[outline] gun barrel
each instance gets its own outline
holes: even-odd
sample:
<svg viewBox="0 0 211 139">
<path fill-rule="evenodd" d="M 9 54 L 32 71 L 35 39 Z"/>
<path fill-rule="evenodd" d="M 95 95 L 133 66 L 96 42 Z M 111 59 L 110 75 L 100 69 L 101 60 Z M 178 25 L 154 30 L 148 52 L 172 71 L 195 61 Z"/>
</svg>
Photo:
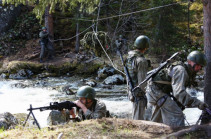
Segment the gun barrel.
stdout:
<svg viewBox="0 0 211 139">
<path fill-rule="evenodd" d="M 43 107 L 31 108 L 27 109 L 27 111 L 36 110 L 44 111 L 45 110 L 50 110 L 50 106 L 47 106 Z"/>
<path fill-rule="evenodd" d="M 59 102 L 61 103 L 55 102 L 49 104 L 51 105 L 47 106 L 34 108 L 33 109 L 31 105 L 29 109 L 27 109 L 28 111 L 37 110 L 43 111 L 48 110 L 60 110 L 60 111 L 64 109 L 69 109 L 69 110 L 73 108 L 73 107 L 77 107 L 77 106 L 74 102 L 68 101 L 64 101 L 66 102 Z"/>
</svg>

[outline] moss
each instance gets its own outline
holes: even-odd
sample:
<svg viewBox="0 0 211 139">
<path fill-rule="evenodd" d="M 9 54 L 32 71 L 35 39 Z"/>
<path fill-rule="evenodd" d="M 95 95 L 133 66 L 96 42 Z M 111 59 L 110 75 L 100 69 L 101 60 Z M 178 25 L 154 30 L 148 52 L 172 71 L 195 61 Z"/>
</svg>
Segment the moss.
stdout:
<svg viewBox="0 0 211 139">
<path fill-rule="evenodd" d="M 10 73 L 16 73 L 18 70 L 23 69 L 28 69 L 35 73 L 36 73 L 42 69 L 42 64 L 34 63 L 35 62 L 20 61 L 11 61 L 13 62 L 9 62 L 7 67 L 2 67 L 3 72 L 4 71 L 8 71 Z"/>
<path fill-rule="evenodd" d="M 87 64 L 82 64 L 78 65 L 76 71 L 75 69 L 75 73 L 83 75 L 90 75 L 96 73 L 96 72 L 99 68 L 101 65 L 102 64 L 98 64 L 91 63 Z"/>
<path fill-rule="evenodd" d="M 32 71 L 35 75 L 36 78 L 36 74 L 40 74 L 42 73 L 47 76 L 45 77 L 54 76 L 58 76 L 65 75 L 68 73 L 74 73 L 78 74 L 85 75 L 95 74 L 99 67 L 103 66 L 102 64 L 96 63 L 88 63 L 90 64 L 78 63 L 77 61 L 71 62 L 73 63 L 67 62 L 65 62 L 58 65 L 59 64 L 42 64 L 33 62 L 23 61 L 12 61 L 7 64 L 5 63 L 0 63 L 0 66 L 3 65 L 1 69 L 0 67 L 0 73 L 6 73 L 8 78 L 9 74 L 12 74 L 16 73 L 20 70 L 23 69 L 27 69 Z M 4 66 L 5 65 L 7 66 Z"/>
</svg>

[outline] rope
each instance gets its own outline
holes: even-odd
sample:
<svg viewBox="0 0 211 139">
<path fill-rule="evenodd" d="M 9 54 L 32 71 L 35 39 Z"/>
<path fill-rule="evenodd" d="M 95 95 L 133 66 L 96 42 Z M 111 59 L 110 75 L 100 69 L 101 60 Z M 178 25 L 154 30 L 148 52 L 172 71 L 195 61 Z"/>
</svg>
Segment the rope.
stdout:
<svg viewBox="0 0 211 139">
<path fill-rule="evenodd" d="M 174 3 L 161 6 L 150 8 L 146 9 L 133 12 L 122 14 L 112 16 L 104 18 L 101 18 L 96 20 L 92 19 L 94 20 L 79 18 L 65 18 L 68 19 L 78 20 L 82 21 L 95 22 L 108 19 L 113 18 L 124 16 L 125 16 L 129 15 L 143 12 L 148 11 L 155 10 L 156 9 L 163 8 L 179 4 L 185 3 L 187 2 L 176 2 L 178 3 Z M 60 17 L 63 18 L 65 17 Z"/>
<path fill-rule="evenodd" d="M 114 69 L 115 69 L 121 73 L 126 76 L 126 74 L 120 70 L 115 67 L 112 61 L 103 47 L 103 46 L 98 37 L 97 38 L 97 33 L 95 31 L 93 26 L 92 25 L 93 32 L 96 38 L 104 52 L 108 58 L 112 65 Z"/>
<path fill-rule="evenodd" d="M 183 3 L 185 2 L 176 2 L 178 3 L 174 3 L 161 6 L 150 8 L 146 9 L 133 12 L 122 14 L 117 15 L 109 17 L 97 19 L 99 18 L 99 13 L 97 18 L 96 20 L 92 19 L 94 20 L 85 19 L 69 18 L 68 19 L 80 20 L 83 21 L 96 22 L 104 20 L 118 17 L 125 16 L 138 13 L 142 12 L 149 11 L 157 9 L 171 6 Z M 70 40 L 83 33 L 87 30 L 93 26 L 92 24 L 91 26 L 86 29 L 82 32 L 70 38 L 66 39 L 60 39 L 54 40 L 48 39 L 52 42 L 63 40 L 66 41 L 66 40 Z"/>
<path fill-rule="evenodd" d="M 92 25 L 83 31 L 76 35 L 70 38 L 66 39 L 60 39 L 54 40 L 48 39 L 52 42 L 54 42 L 64 40 L 70 40 L 80 35 L 81 34 L 82 34 L 88 30 L 90 28 L 94 26 L 94 24 L 92 24 Z"/>
<path fill-rule="evenodd" d="M 142 12 L 149 11 L 157 9 L 171 6 L 183 3 L 185 2 L 176 2 L 178 3 L 174 3 L 161 6 L 150 8 L 146 9 L 133 12 L 122 14 L 109 17 L 103 18 L 98 19 L 98 21 L 104 20 L 108 19 L 113 18 L 124 16 L 125 16 L 138 13 Z"/>
</svg>

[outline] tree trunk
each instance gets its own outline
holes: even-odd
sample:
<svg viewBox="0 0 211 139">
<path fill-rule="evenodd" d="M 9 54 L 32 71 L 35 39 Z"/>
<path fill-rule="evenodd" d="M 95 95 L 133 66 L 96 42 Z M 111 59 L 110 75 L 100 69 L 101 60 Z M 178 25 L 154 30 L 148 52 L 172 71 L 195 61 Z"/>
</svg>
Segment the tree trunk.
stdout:
<svg viewBox="0 0 211 139">
<path fill-rule="evenodd" d="M 47 7 L 46 6 L 45 15 L 45 26 L 47 29 L 52 38 L 53 38 L 54 34 L 53 29 L 53 18 L 52 14 L 49 13 L 50 5 Z"/>
<path fill-rule="evenodd" d="M 77 54 L 79 51 L 79 35 L 78 37 L 79 31 L 79 23 L 77 23 L 76 26 L 76 38 L 75 51 Z"/>
<path fill-rule="evenodd" d="M 205 82 L 204 95 L 204 99 L 205 101 L 209 106 L 211 109 L 211 1 L 209 0 L 203 0 L 203 5 L 204 19 L 203 23 L 204 29 L 204 46 L 205 54 L 207 58 L 207 65 L 205 71 Z M 207 119 L 203 118 L 202 121 L 202 123 L 206 123 L 211 122 L 211 119 Z"/>
</svg>

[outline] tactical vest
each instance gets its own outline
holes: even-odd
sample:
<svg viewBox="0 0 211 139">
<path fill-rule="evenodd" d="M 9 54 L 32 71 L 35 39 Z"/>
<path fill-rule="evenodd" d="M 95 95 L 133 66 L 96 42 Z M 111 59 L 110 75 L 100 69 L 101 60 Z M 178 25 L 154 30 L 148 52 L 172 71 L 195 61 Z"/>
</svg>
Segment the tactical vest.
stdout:
<svg viewBox="0 0 211 139">
<path fill-rule="evenodd" d="M 153 78 L 152 76 L 152 80 L 156 85 L 159 89 L 160 89 L 165 93 L 170 94 L 168 93 L 172 92 L 171 80 L 172 76 L 171 78 L 168 74 L 169 67 L 172 70 L 175 66 L 179 65 L 183 66 L 186 70 L 188 74 L 189 78 L 188 82 L 187 80 L 185 86 L 186 87 L 188 87 L 196 83 L 193 81 L 195 80 L 195 76 L 194 74 L 190 72 L 190 70 L 187 65 L 179 61 L 177 62 L 175 62 L 168 65 L 166 66 L 168 67 L 164 68 L 157 73 Z"/>
<path fill-rule="evenodd" d="M 134 56 L 132 57 L 127 59 L 126 65 L 129 73 L 130 78 L 132 81 L 134 86 L 136 86 L 138 84 L 137 71 L 135 69 L 135 64 L 136 56 Z"/>
</svg>

